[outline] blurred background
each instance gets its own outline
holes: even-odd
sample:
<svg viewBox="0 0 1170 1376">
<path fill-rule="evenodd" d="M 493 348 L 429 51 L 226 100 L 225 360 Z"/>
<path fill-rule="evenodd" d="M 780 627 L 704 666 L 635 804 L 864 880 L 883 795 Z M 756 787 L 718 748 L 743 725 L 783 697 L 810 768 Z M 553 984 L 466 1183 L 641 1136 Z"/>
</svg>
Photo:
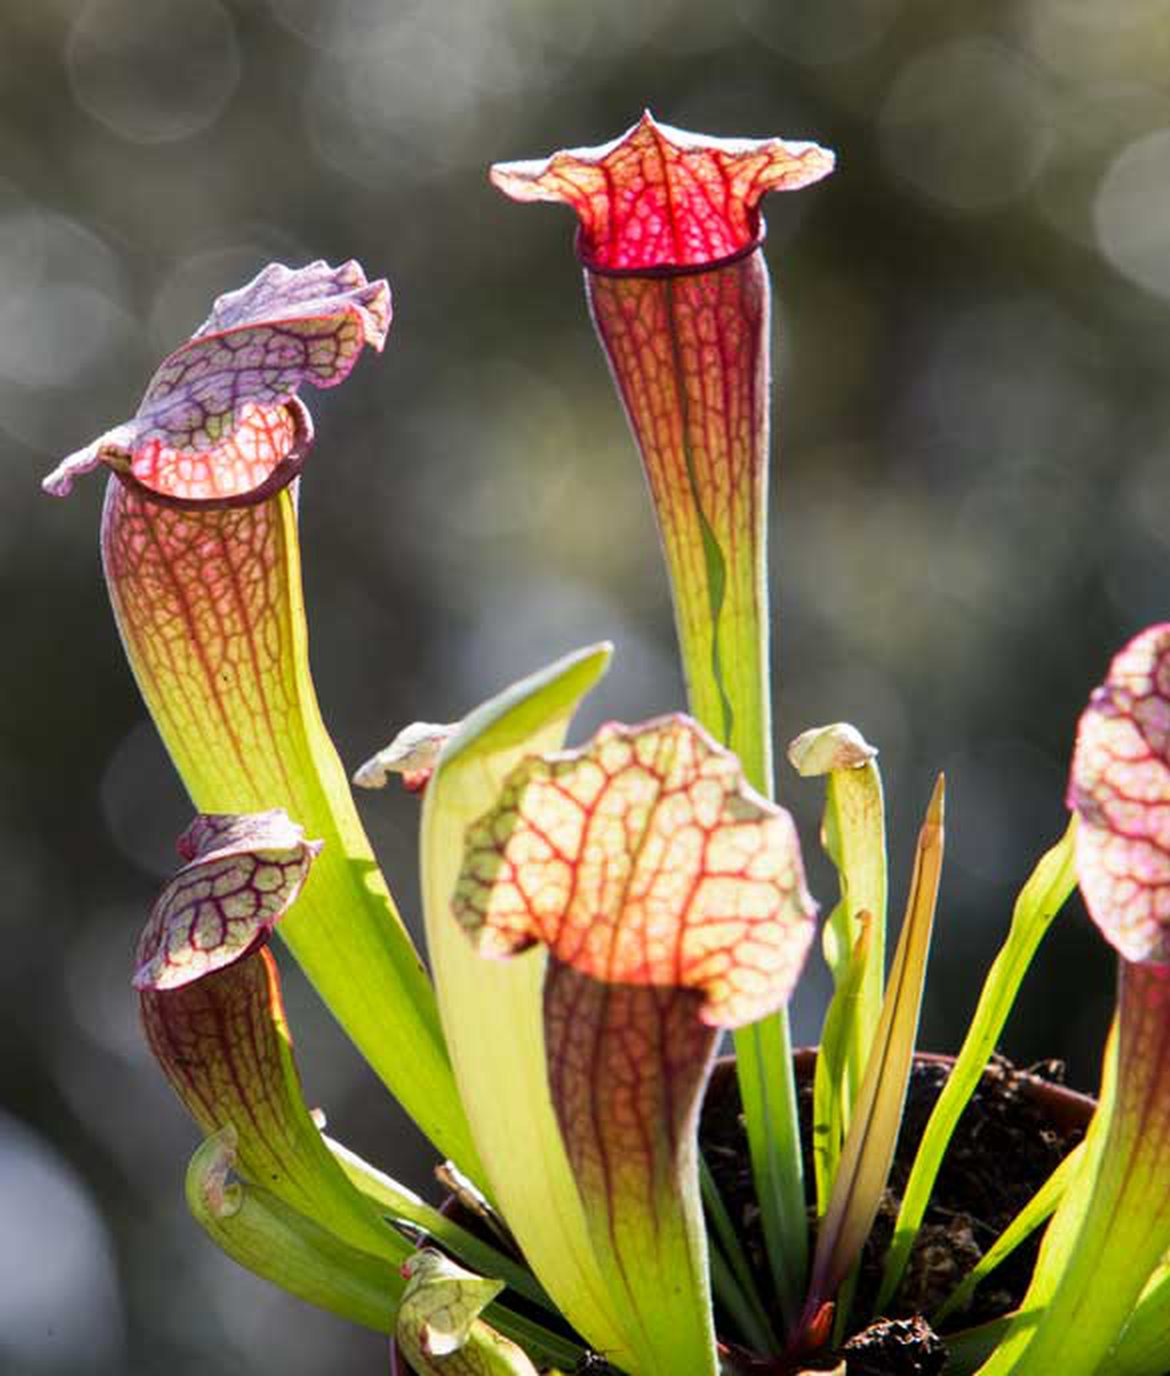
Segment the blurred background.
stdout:
<svg viewBox="0 0 1170 1376">
<path fill-rule="evenodd" d="M 8 0 L 0 6 L 0 499 L 0 1371 L 11 1375 L 381 1372 L 383 1341 L 287 1301 L 221 1259 L 185 1215 L 181 1177 L 197 1136 L 146 1056 L 128 983 L 131 950 L 190 811 L 137 697 L 107 607 L 97 561 L 100 480 L 61 503 L 42 497 L 37 482 L 57 458 L 132 412 L 153 365 L 266 261 L 357 258 L 393 283 L 391 343 L 339 392 L 309 396 L 320 437 L 302 485 L 303 546 L 317 688 L 344 759 L 353 767 L 411 719 L 451 720 L 525 670 L 600 636 L 617 641 L 615 669 L 581 716 L 578 730 L 681 706 L 668 594 L 640 469 L 585 314 L 567 212 L 513 206 L 487 186 L 487 163 L 612 138 L 649 105 L 664 121 L 717 134 L 810 136 L 839 150 L 839 172 L 823 185 L 766 206 L 776 298 L 777 448 L 772 509 L 779 745 L 807 726 L 845 717 L 881 748 L 891 816 L 894 911 L 901 909 L 914 833 L 936 769 L 948 772 L 948 856 L 922 1042 L 955 1050 L 1022 878 L 1063 826 L 1062 791 L 1076 717 L 1115 647 L 1170 608 L 1170 15 L 1158 0 L 957 0 L 943 7 L 916 0 L 599 0 L 563 6 L 528 0 Z M 1050 935 L 1003 1042 L 1018 1061 L 1064 1057 L 1074 1085 L 1095 1086 L 1113 979 L 1112 961 L 1075 904 Z M 310 1098 L 326 1106 L 334 1133 L 417 1186 L 428 1180 L 427 1154 L 285 960 L 291 1016 Z M 394 889 L 414 921 L 417 800 L 392 792 L 358 799 Z M 814 889 L 827 908 L 834 888 L 815 839 L 821 791 L 781 764 L 780 791 L 800 820 Z M 794 1008 L 798 1039 L 815 1040 L 827 982 L 812 970 Z"/>
</svg>

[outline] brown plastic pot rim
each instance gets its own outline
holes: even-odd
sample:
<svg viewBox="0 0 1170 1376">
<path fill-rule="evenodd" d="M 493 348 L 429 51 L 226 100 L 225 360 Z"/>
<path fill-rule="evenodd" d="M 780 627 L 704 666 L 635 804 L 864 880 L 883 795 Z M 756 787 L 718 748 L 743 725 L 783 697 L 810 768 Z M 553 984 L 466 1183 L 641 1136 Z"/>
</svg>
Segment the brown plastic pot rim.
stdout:
<svg viewBox="0 0 1170 1376">
<path fill-rule="evenodd" d="M 1091 1096 L 1055 1083 L 1031 1072 L 1016 1069 L 1015 1074 L 1027 1096 L 1045 1108 L 1057 1127 L 1065 1131 L 1086 1127 L 1096 1108 L 1096 1099 Z M 814 1072 L 818 1048 L 797 1048 L 792 1055 L 798 1078 L 809 1078 Z M 928 1052 L 915 1052 L 914 1062 L 953 1068 L 957 1059 L 954 1055 Z M 734 1057 L 724 1057 L 716 1063 L 716 1074 L 723 1065 L 734 1066 Z"/>
</svg>

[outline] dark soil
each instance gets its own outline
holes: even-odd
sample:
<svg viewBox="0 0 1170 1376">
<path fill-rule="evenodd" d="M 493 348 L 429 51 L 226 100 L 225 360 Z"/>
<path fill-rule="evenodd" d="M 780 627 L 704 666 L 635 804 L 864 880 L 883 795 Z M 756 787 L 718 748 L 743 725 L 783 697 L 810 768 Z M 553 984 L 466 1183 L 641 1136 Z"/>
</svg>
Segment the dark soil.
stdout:
<svg viewBox="0 0 1170 1376">
<path fill-rule="evenodd" d="M 835 1357 L 846 1359 L 848 1376 L 934 1376 L 946 1363 L 945 1333 L 940 1341 L 922 1317 L 936 1309 L 1084 1133 L 1059 1112 L 1054 1117 L 1037 1088 L 1043 1082 L 1059 1082 L 1061 1067 L 1048 1064 L 1023 1073 L 999 1057 L 987 1069 L 953 1136 L 903 1282 L 884 1316 L 870 1323 L 886 1251 L 915 1149 L 950 1068 L 944 1063 L 927 1059 L 915 1064 L 890 1183 L 863 1257 L 850 1328 L 853 1334 Z M 746 1137 L 734 1073 L 721 1072 L 713 1080 L 704 1107 L 699 1139 L 759 1279 L 760 1294 L 769 1294 L 762 1230 L 750 1176 Z M 967 1327 L 995 1318 L 1017 1307 L 1027 1287 L 1039 1244 L 1036 1236 L 1023 1245 L 980 1286 L 969 1310 L 955 1317 L 955 1327 Z M 814 1178 L 810 1155 L 812 1094 L 811 1075 L 805 1075 L 800 1098 L 806 1181 Z"/>
</svg>

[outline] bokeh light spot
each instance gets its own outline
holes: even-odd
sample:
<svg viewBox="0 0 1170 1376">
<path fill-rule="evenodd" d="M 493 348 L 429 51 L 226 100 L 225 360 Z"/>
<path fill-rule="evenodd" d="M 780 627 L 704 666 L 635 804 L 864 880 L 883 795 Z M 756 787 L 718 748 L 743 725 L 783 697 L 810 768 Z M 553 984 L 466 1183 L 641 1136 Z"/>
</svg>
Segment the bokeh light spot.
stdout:
<svg viewBox="0 0 1170 1376">
<path fill-rule="evenodd" d="M 66 43 L 65 58 L 74 98 L 86 113 L 123 138 L 141 144 L 168 143 L 188 137 L 210 126 L 219 116 L 239 83 L 242 65 L 233 21 L 218 0 L 152 0 L 148 5 L 129 0 L 88 0 L 71 27 Z"/>
<path fill-rule="evenodd" d="M 0 377 L 30 388 L 64 385 L 90 369 L 111 347 L 114 341 L 133 327 L 123 311 L 98 291 L 75 284 L 46 284 L 34 295 L 18 295 L 0 307 Z"/>
<path fill-rule="evenodd" d="M 738 0 L 739 15 L 750 31 L 770 48 L 803 63 L 814 66 L 843 61 L 860 55 L 880 39 L 896 18 L 901 6 L 901 0 L 838 0 L 833 4 L 811 6 L 800 0 Z"/>
<path fill-rule="evenodd" d="M 1146 77 L 1159 83 L 1165 68 L 1165 0 L 1128 0 L 1121 5 L 1104 4 L 1099 0 L 1028 0 L 1021 12 L 1021 31 L 1030 48 L 1042 62 L 1074 80 L 1130 80 Z"/>
<path fill-rule="evenodd" d="M 123 1345 L 123 1318 L 113 1254 L 107 1230 L 81 1182 L 49 1146 L 16 1119 L 0 1113 L 0 1216 L 4 1221 L 5 1246 L 0 1253 L 0 1369 L 14 1372 L 111 1370 Z"/>
<path fill-rule="evenodd" d="M 363 1 L 330 9 L 330 25 L 316 32 L 323 51 L 304 94 L 308 130 L 318 156 L 329 166 L 367 184 L 380 185 L 389 172 L 436 178 L 449 168 L 482 162 L 484 122 L 512 109 L 533 74 L 546 79 L 549 64 L 524 61 L 519 37 L 476 0 L 458 0 L 442 8 L 418 3 L 383 6 Z"/>
<path fill-rule="evenodd" d="M 1094 214 L 1096 232 L 1101 251 L 1115 268 L 1132 281 L 1160 297 L 1170 298 L 1170 129 L 1162 129 L 1133 142 L 1115 159 L 1103 178 L 1095 201 Z"/>
<path fill-rule="evenodd" d="M 897 75 L 881 111 L 879 129 L 883 154 L 894 171 L 927 197 L 959 211 L 980 211 L 1007 203 L 1027 189 L 1040 170 L 1051 141 L 1045 94 L 1040 76 L 1009 49 L 984 39 L 965 39 L 943 44 L 910 61 Z"/>
</svg>

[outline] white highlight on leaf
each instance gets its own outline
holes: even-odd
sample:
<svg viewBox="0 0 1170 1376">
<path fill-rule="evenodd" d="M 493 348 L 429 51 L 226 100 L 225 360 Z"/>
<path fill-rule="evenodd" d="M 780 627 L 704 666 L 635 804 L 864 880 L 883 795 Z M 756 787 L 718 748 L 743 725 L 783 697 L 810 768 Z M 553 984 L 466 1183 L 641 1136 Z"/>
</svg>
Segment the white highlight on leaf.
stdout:
<svg viewBox="0 0 1170 1376">
<path fill-rule="evenodd" d="M 790 744 L 787 752 L 789 761 L 802 777 L 817 777 L 836 770 L 861 768 L 877 756 L 878 750 L 869 744 L 858 730 L 849 723 L 834 723 L 829 725 L 809 729 L 797 736 Z"/>
<path fill-rule="evenodd" d="M 444 724 L 417 722 L 402 729 L 388 745 L 364 762 L 353 775 L 353 783 L 363 788 L 378 789 L 386 786 L 391 774 L 405 775 L 433 769 L 444 745 L 458 729 L 458 723 Z"/>
</svg>

